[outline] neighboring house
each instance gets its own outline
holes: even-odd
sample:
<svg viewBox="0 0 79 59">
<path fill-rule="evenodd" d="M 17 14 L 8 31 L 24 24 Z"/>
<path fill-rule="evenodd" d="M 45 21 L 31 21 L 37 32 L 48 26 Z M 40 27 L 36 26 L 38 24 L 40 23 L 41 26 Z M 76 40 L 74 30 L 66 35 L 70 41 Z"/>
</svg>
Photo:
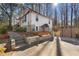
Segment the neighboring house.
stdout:
<svg viewBox="0 0 79 59">
<path fill-rule="evenodd" d="M 42 15 L 39 13 L 30 9 L 26 9 L 24 14 L 20 17 L 17 19 L 20 20 L 19 23 L 21 27 L 25 27 L 27 32 L 32 31 L 51 31 L 52 29 L 52 19 L 46 16 Z"/>
</svg>

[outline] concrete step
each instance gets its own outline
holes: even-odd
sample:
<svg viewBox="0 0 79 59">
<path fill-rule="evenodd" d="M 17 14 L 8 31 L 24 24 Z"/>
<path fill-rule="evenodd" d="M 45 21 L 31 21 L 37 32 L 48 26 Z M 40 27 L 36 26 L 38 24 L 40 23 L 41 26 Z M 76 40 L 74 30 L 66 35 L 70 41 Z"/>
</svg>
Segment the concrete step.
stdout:
<svg viewBox="0 0 79 59">
<path fill-rule="evenodd" d="M 22 44 L 18 45 L 15 47 L 17 49 L 22 47 L 27 45 L 25 44 Z"/>
</svg>

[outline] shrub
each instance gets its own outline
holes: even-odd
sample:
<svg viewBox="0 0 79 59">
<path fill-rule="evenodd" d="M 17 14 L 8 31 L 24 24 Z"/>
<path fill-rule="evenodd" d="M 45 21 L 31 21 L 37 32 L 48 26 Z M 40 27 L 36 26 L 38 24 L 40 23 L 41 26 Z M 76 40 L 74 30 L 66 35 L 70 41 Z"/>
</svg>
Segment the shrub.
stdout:
<svg viewBox="0 0 79 59">
<path fill-rule="evenodd" d="M 26 32 L 26 29 L 21 27 L 18 28 L 17 27 L 15 31 L 18 32 Z"/>
<path fill-rule="evenodd" d="M 4 43 L 2 42 L 4 41 L 0 40 L 0 44 Z"/>
<path fill-rule="evenodd" d="M 0 34 L 5 34 L 7 31 L 7 25 L 5 24 L 0 24 Z"/>
<path fill-rule="evenodd" d="M 0 30 L 0 34 L 4 34 L 8 31 L 6 29 L 2 28 Z"/>
</svg>

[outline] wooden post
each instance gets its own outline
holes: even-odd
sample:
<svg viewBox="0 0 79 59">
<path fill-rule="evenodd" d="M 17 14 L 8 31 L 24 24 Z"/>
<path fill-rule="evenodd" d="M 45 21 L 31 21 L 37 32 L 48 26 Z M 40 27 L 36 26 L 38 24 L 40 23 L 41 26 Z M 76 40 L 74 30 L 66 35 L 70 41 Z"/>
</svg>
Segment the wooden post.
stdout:
<svg viewBox="0 0 79 59">
<path fill-rule="evenodd" d="M 12 50 L 13 50 L 17 49 L 14 47 L 16 47 L 15 40 L 16 39 L 11 39 L 11 46 Z"/>
</svg>

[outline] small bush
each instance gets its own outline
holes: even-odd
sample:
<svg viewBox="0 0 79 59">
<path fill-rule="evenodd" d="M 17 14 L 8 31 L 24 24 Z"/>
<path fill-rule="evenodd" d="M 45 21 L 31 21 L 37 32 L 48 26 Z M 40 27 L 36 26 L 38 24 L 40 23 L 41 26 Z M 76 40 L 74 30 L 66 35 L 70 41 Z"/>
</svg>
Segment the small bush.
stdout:
<svg viewBox="0 0 79 59">
<path fill-rule="evenodd" d="M 0 30 L 0 34 L 4 34 L 8 31 L 6 29 L 2 28 Z"/>
<path fill-rule="evenodd" d="M 5 34 L 7 31 L 7 25 L 5 24 L 1 24 L 0 27 L 0 34 Z"/>
<path fill-rule="evenodd" d="M 18 28 L 17 27 L 15 31 L 18 32 L 26 32 L 26 29 L 21 27 Z"/>
<path fill-rule="evenodd" d="M 0 44 L 4 43 L 2 42 L 4 41 L 0 40 Z"/>
</svg>

